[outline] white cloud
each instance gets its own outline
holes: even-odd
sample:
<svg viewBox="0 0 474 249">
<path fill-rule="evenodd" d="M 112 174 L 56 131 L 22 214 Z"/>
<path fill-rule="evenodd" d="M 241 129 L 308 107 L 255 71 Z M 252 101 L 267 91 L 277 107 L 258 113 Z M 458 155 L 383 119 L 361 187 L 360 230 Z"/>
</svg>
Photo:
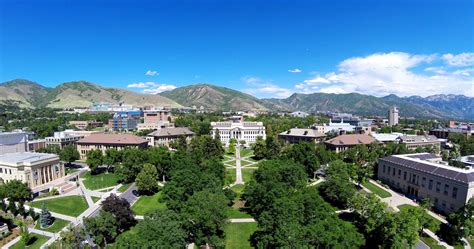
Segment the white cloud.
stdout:
<svg viewBox="0 0 474 249">
<path fill-rule="evenodd" d="M 168 91 L 177 88 L 176 86 L 167 84 L 163 84 L 154 82 L 139 82 L 137 83 L 130 84 L 126 87 L 131 88 L 142 88 L 142 93 L 154 94 L 163 92 L 164 91 Z"/>
<path fill-rule="evenodd" d="M 451 66 L 455 66 L 459 67 L 470 66 L 474 65 L 474 53 L 463 53 L 455 55 L 449 53 L 447 54 L 442 55 L 442 59 L 445 60 L 446 63 Z"/>
<path fill-rule="evenodd" d="M 155 94 L 160 93 L 166 91 L 170 91 L 176 89 L 177 87 L 173 85 L 162 84 L 158 86 L 159 87 L 144 89 L 143 92 L 146 93 L 151 94 Z"/>
<path fill-rule="evenodd" d="M 247 76 L 240 79 L 248 86 L 245 90 L 244 88 L 243 91 L 249 94 L 254 95 L 258 97 L 268 97 L 285 98 L 289 96 L 295 92 L 290 89 L 278 86 L 270 80 L 266 80 L 251 76 Z"/>
<path fill-rule="evenodd" d="M 299 73 L 304 72 L 300 69 L 296 68 L 294 69 L 289 69 L 288 72 L 295 73 Z"/>
<path fill-rule="evenodd" d="M 130 84 L 126 87 L 131 88 L 144 88 L 155 87 L 159 85 L 159 83 L 151 82 L 138 82 L 140 83 L 136 83 Z"/>
<path fill-rule="evenodd" d="M 152 76 L 157 76 L 160 74 L 156 71 L 152 70 L 148 70 L 145 74 L 145 75 Z"/>
<path fill-rule="evenodd" d="M 437 67 L 436 62 L 440 60 L 438 55 L 415 55 L 399 52 L 393 52 L 389 53 L 378 53 L 362 57 L 357 57 L 346 59 L 339 64 L 337 72 L 331 72 L 323 76 L 317 75 L 310 79 L 304 81 L 295 85 L 295 88 L 300 92 L 308 93 L 315 92 L 338 93 L 356 92 L 378 96 L 384 96 L 392 93 L 402 96 L 419 95 L 424 96 L 441 93 L 464 94 L 468 96 L 474 96 L 474 79 L 471 75 L 469 70 L 448 71 L 447 69 Z M 463 59 L 448 56 L 451 60 L 450 64 L 467 64 L 466 56 L 461 56 Z M 420 74 L 419 70 L 420 66 L 422 69 Z M 441 58 L 446 60 L 445 55 Z"/>
</svg>

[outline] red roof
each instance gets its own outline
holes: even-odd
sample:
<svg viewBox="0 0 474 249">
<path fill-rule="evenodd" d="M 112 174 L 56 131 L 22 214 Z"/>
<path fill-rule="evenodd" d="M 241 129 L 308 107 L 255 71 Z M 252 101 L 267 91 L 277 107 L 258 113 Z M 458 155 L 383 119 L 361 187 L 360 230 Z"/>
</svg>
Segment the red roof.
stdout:
<svg viewBox="0 0 474 249">
<path fill-rule="evenodd" d="M 362 144 L 368 145 L 376 141 L 373 137 L 365 134 L 348 134 L 344 135 L 341 135 L 332 139 L 326 141 L 326 143 L 337 146 L 355 145 Z"/>
<path fill-rule="evenodd" d="M 148 143 L 148 141 L 140 137 L 128 134 L 93 134 L 89 136 L 82 139 L 77 142 L 79 144 L 117 144 L 136 145 L 140 145 L 146 143 Z"/>
</svg>

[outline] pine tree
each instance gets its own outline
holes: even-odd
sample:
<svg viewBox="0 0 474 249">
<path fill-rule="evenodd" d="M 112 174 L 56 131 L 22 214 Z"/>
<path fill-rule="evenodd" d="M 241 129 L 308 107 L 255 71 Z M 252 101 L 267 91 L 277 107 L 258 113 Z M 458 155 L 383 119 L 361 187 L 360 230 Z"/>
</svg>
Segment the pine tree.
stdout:
<svg viewBox="0 0 474 249">
<path fill-rule="evenodd" d="M 44 205 L 43 203 L 40 216 L 40 220 L 41 228 L 45 228 L 51 226 L 53 222 L 53 218 L 51 214 L 46 207 L 45 203 Z"/>
</svg>

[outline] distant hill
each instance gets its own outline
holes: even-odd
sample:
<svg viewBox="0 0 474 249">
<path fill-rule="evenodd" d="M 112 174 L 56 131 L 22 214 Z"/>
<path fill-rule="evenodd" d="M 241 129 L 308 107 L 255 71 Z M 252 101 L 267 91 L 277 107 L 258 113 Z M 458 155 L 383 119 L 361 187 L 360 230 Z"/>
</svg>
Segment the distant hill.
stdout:
<svg viewBox="0 0 474 249">
<path fill-rule="evenodd" d="M 142 94 L 122 89 L 105 87 L 84 81 L 78 81 L 63 83 L 54 88 L 47 88 L 35 82 L 21 79 L 0 83 L 0 105 L 15 105 L 28 108 L 43 107 L 60 108 L 87 107 L 93 102 L 125 103 L 139 106 L 148 105 L 176 107 L 184 106 L 189 107 L 195 106 L 218 111 L 304 111 L 308 112 L 327 111 L 347 112 L 359 115 L 380 115 L 385 116 L 390 106 L 395 105 L 399 107 L 401 116 L 432 118 L 449 118 L 474 120 L 474 98 L 461 95 L 434 95 L 423 98 L 418 96 L 404 97 L 399 97 L 395 95 L 389 95 L 381 98 L 357 93 L 343 94 L 330 94 L 320 93 L 304 94 L 296 93 L 285 99 L 260 99 L 233 89 L 206 84 L 191 85 L 158 94 Z"/>
<path fill-rule="evenodd" d="M 5 104 L 31 108 L 40 107 L 62 108 L 85 107 L 89 107 L 92 102 L 124 103 L 141 106 L 148 105 L 176 107 L 181 107 L 176 102 L 160 95 L 148 94 L 143 94 L 121 89 L 104 87 L 84 81 L 69 82 L 61 84 L 54 88 L 48 88 L 31 81 L 20 79 L 0 83 L 0 103 Z"/>
<path fill-rule="evenodd" d="M 190 107 L 195 106 L 198 108 L 202 106 L 207 109 L 228 111 L 231 110 L 237 111 L 258 110 L 267 110 L 266 102 L 255 97 L 235 90 L 223 87 L 220 87 L 208 84 L 198 84 L 177 88 L 171 91 L 167 91 L 160 94 L 160 95 L 171 99 L 184 106 Z"/>
</svg>

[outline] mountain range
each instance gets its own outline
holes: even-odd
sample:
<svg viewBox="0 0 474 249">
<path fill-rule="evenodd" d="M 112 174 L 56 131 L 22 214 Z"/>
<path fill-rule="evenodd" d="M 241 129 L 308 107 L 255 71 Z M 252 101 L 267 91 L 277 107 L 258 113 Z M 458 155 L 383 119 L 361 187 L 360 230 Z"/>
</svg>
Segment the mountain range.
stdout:
<svg viewBox="0 0 474 249">
<path fill-rule="evenodd" d="M 15 105 L 28 108 L 43 107 L 60 108 L 87 107 L 94 102 L 124 103 L 141 106 L 148 105 L 175 107 L 203 107 L 207 109 L 227 111 L 301 111 L 310 112 L 323 111 L 344 112 L 362 115 L 385 115 L 390 106 L 394 105 L 399 107 L 401 116 L 432 118 L 450 118 L 474 120 L 474 98 L 461 95 L 448 95 L 442 94 L 425 97 L 416 96 L 400 97 L 393 95 L 378 97 L 356 93 L 342 94 L 335 94 L 317 93 L 307 94 L 295 93 L 286 99 L 260 99 L 253 96 L 233 89 L 206 84 L 198 84 L 186 86 L 158 94 L 142 94 L 122 89 L 104 87 L 85 81 L 79 81 L 63 83 L 53 88 L 48 88 L 32 81 L 17 79 L 0 84 L 0 104 Z"/>
</svg>

